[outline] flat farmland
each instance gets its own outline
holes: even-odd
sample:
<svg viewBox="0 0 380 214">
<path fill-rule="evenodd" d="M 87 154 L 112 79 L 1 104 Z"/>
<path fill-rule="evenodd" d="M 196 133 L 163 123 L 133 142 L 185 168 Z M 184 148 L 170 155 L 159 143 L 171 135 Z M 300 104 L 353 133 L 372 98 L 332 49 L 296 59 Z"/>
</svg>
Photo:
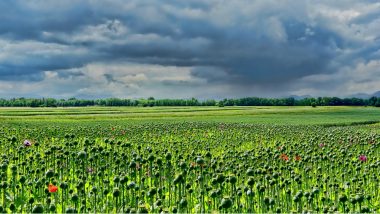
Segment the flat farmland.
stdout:
<svg viewBox="0 0 380 214">
<path fill-rule="evenodd" d="M 0 185 L 0 211 L 9 213 L 52 212 L 150 213 L 281 213 L 298 212 L 380 212 L 380 206 L 380 131 L 380 109 L 372 107 L 343 107 L 154 107 L 148 108 L 128 107 L 32 108 L 0 108 Z"/>
</svg>

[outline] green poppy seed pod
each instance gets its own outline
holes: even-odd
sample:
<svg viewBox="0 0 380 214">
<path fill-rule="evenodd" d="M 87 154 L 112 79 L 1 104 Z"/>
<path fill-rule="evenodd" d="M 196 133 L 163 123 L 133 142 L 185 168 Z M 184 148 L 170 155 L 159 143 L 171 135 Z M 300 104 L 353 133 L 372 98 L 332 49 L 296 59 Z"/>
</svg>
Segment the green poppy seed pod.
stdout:
<svg viewBox="0 0 380 214">
<path fill-rule="evenodd" d="M 358 203 L 362 203 L 364 200 L 364 199 L 363 195 L 357 195 L 356 194 L 355 199 Z"/>
<path fill-rule="evenodd" d="M 265 187 L 262 185 L 260 185 L 259 189 L 257 190 L 261 193 L 265 192 Z"/>
<path fill-rule="evenodd" d="M 51 204 L 49 207 L 49 209 L 51 212 L 55 212 L 56 210 L 56 205 L 55 204 Z"/>
<path fill-rule="evenodd" d="M 254 192 L 250 190 L 247 190 L 246 193 L 247 196 L 254 196 Z"/>
<path fill-rule="evenodd" d="M 224 209 L 227 209 L 233 206 L 231 205 L 233 204 L 231 199 L 227 197 L 224 197 L 221 202 L 220 206 Z"/>
<path fill-rule="evenodd" d="M 213 185 L 217 185 L 218 183 L 218 182 L 217 178 L 212 178 L 211 181 L 212 186 Z"/>
<path fill-rule="evenodd" d="M 237 180 L 236 176 L 232 175 L 229 177 L 229 182 L 232 184 L 236 184 Z"/>
<path fill-rule="evenodd" d="M 157 207 L 158 206 L 161 206 L 162 204 L 162 200 L 161 199 L 157 199 L 155 203 Z"/>
<path fill-rule="evenodd" d="M 115 163 L 117 164 L 115 165 L 119 165 L 121 162 L 121 160 L 120 159 L 116 159 Z"/>
<path fill-rule="evenodd" d="M 87 155 L 85 151 L 81 151 L 79 152 L 78 153 L 78 158 L 82 160 L 86 158 Z"/>
<path fill-rule="evenodd" d="M 45 176 L 48 178 L 52 178 L 54 175 L 54 171 L 50 169 L 45 172 Z"/>
<path fill-rule="evenodd" d="M 85 183 L 81 180 L 77 183 L 76 187 L 77 189 L 81 189 L 85 187 Z"/>
<path fill-rule="evenodd" d="M 317 188 L 313 188 L 312 193 L 315 195 L 319 194 L 319 189 Z"/>
<path fill-rule="evenodd" d="M 129 165 L 129 168 L 134 169 L 136 169 L 136 164 L 137 166 L 136 162 L 132 161 L 131 161 Z"/>
<path fill-rule="evenodd" d="M 199 165 L 204 165 L 205 163 L 204 159 L 202 157 L 198 156 L 196 160 L 196 163 Z"/>
<path fill-rule="evenodd" d="M 71 199 L 73 202 L 77 202 L 79 200 L 79 196 L 77 194 L 73 194 L 71 198 Z"/>
<path fill-rule="evenodd" d="M 208 158 L 211 158 L 212 156 L 213 155 L 209 152 L 207 152 L 205 156 Z"/>
<path fill-rule="evenodd" d="M 22 175 L 19 180 L 20 183 L 23 184 L 26 182 L 26 177 L 23 175 Z"/>
<path fill-rule="evenodd" d="M 60 185 L 60 188 L 63 189 L 67 189 L 68 188 L 68 184 L 66 182 L 62 182 Z"/>
<path fill-rule="evenodd" d="M 218 195 L 216 190 L 212 190 L 214 191 L 211 191 L 210 196 L 212 198 L 216 198 Z"/>
<path fill-rule="evenodd" d="M 307 198 L 310 196 L 310 193 L 308 192 L 304 192 L 303 195 L 306 199 Z"/>
<path fill-rule="evenodd" d="M 173 213 L 177 213 L 178 211 L 177 207 L 175 206 L 174 205 L 171 209 L 172 214 Z"/>
<path fill-rule="evenodd" d="M 8 164 L 7 163 L 3 163 L 1 166 L 2 171 L 6 171 L 8 167 Z"/>
<path fill-rule="evenodd" d="M 360 213 L 370 213 L 371 211 L 369 207 L 365 206 L 363 206 L 360 211 Z"/>
<path fill-rule="evenodd" d="M 277 179 L 279 177 L 279 173 L 275 172 L 274 172 L 272 176 L 273 176 L 274 179 Z"/>
<path fill-rule="evenodd" d="M 128 188 L 133 189 L 135 188 L 136 184 L 136 183 L 132 181 L 132 183 L 131 181 L 128 185 Z"/>
<path fill-rule="evenodd" d="M 146 207 L 144 206 L 139 206 L 137 214 L 138 213 L 145 214 L 149 213 Z"/>
<path fill-rule="evenodd" d="M 123 186 L 128 180 L 128 177 L 127 176 L 123 176 L 120 180 L 120 182 Z"/>
<path fill-rule="evenodd" d="M 155 160 L 155 156 L 151 154 L 148 156 L 148 161 L 151 162 L 153 162 Z"/>
<path fill-rule="evenodd" d="M 30 197 L 28 201 L 28 203 L 32 205 L 34 202 L 35 201 L 33 197 Z"/>
<path fill-rule="evenodd" d="M 103 192 L 104 195 L 108 195 L 109 191 L 108 189 L 104 189 Z"/>
<path fill-rule="evenodd" d="M 355 198 L 351 198 L 350 201 L 350 203 L 355 204 L 357 203 L 357 200 Z"/>
<path fill-rule="evenodd" d="M 252 187 L 253 186 L 255 182 L 254 179 L 250 177 L 247 182 L 248 185 Z"/>
<path fill-rule="evenodd" d="M 114 198 L 115 197 L 119 197 L 120 195 L 120 190 L 118 188 L 114 188 L 113 193 Z"/>
<path fill-rule="evenodd" d="M 264 203 L 268 206 L 270 202 L 270 198 L 266 196 L 264 198 Z"/>
<path fill-rule="evenodd" d="M 18 139 L 14 136 L 12 136 L 10 140 L 12 143 L 15 143 L 17 140 Z"/>
<path fill-rule="evenodd" d="M 84 143 L 85 145 L 89 145 L 90 141 L 90 140 L 86 138 L 84 141 Z"/>
<path fill-rule="evenodd" d="M 175 184 L 182 183 L 184 181 L 183 176 L 182 174 L 179 174 L 175 177 L 174 182 Z"/>
<path fill-rule="evenodd" d="M 16 208 L 15 204 L 13 203 L 11 203 L 9 207 L 9 209 L 13 212 L 15 212 Z"/>
<path fill-rule="evenodd" d="M 114 183 L 119 183 L 120 182 L 120 178 L 117 176 L 115 176 L 113 180 Z"/>
<path fill-rule="evenodd" d="M 148 192 L 148 196 L 152 197 L 157 193 L 157 189 L 154 187 L 152 187 Z"/>
<path fill-rule="evenodd" d="M 181 199 L 179 204 L 181 208 L 186 208 L 188 204 L 187 200 L 184 198 Z"/>
<path fill-rule="evenodd" d="M 157 158 L 156 161 L 157 165 L 159 166 L 163 165 L 161 164 L 163 163 L 161 158 Z"/>
<path fill-rule="evenodd" d="M 10 166 L 10 168 L 12 172 L 16 172 L 17 170 L 17 166 L 13 164 Z"/>
<path fill-rule="evenodd" d="M 343 203 L 345 203 L 348 199 L 348 197 L 344 194 L 339 196 L 339 201 Z"/>
<path fill-rule="evenodd" d="M 269 205 L 273 206 L 275 204 L 275 200 L 272 198 L 270 198 Z"/>
<path fill-rule="evenodd" d="M 275 213 L 282 213 L 282 211 L 280 207 L 277 207 Z"/>
<path fill-rule="evenodd" d="M 65 213 L 77 213 L 76 209 L 71 207 L 67 208 L 66 207 Z"/>
<path fill-rule="evenodd" d="M 168 161 L 170 161 L 172 157 L 172 155 L 169 151 L 167 154 L 166 152 L 165 159 Z"/>
<path fill-rule="evenodd" d="M 253 176 L 254 175 L 254 171 L 252 169 L 248 169 L 246 172 L 246 175 L 249 176 Z"/>
<path fill-rule="evenodd" d="M 32 209 L 32 213 L 43 213 L 44 212 L 44 208 L 42 204 L 40 203 L 36 204 Z"/>
</svg>

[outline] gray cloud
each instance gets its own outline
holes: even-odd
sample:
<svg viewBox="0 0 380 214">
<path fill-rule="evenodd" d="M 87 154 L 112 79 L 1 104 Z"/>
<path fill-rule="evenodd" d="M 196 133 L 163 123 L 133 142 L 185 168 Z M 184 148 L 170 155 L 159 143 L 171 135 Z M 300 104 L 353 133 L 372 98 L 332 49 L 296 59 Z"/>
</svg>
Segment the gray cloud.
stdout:
<svg viewBox="0 0 380 214">
<path fill-rule="evenodd" d="M 202 1 L 198 0 L 182 1 L 175 0 L 165 1 L 132 0 L 127 2 L 119 0 L 96 1 L 77 1 L 73 0 L 48 2 L 40 0 L 23 1 L 6 0 L 0 2 L 0 80 L 5 86 L 22 80 L 26 84 L 43 83 L 49 74 L 58 74 L 50 81 L 61 81 L 62 86 L 56 93 L 71 95 L 90 93 L 94 96 L 112 95 L 117 96 L 150 96 L 150 92 L 162 97 L 167 96 L 166 90 L 182 88 L 181 96 L 203 96 L 201 91 L 188 88 L 195 85 L 203 90 L 208 89 L 207 97 L 239 96 L 275 96 L 298 93 L 325 93 L 315 77 L 324 77 L 324 84 L 332 88 L 329 93 L 336 96 L 345 91 L 334 86 L 343 68 L 352 71 L 363 68 L 359 63 L 371 65 L 380 60 L 378 40 L 380 35 L 380 4 L 376 1 L 321 1 L 315 2 L 310 0 L 284 1 L 264 0 L 256 1 L 241 0 L 235 1 Z M 103 70 L 99 77 L 95 65 L 100 63 L 105 66 L 117 67 L 120 71 L 131 63 L 145 69 L 158 68 L 162 80 L 153 80 L 158 85 L 153 92 L 149 88 L 149 80 L 141 80 L 137 73 L 121 73 L 116 70 Z M 362 86 L 374 79 L 369 76 L 358 82 L 351 79 L 344 80 L 355 82 L 357 92 L 369 92 L 368 87 Z M 93 89 L 92 84 L 103 84 L 111 90 L 103 93 Z M 67 83 L 64 79 L 81 79 L 81 83 L 76 87 Z M 165 72 L 165 67 L 170 70 L 177 69 L 177 79 Z M 378 74 L 375 66 L 367 66 L 371 75 Z M 122 87 L 123 91 L 111 92 L 114 87 Z M 0 95 L 6 95 L 6 89 L 0 88 Z M 151 71 L 140 70 L 141 75 Z M 124 82 L 118 78 L 126 78 L 129 82 Z"/>
</svg>

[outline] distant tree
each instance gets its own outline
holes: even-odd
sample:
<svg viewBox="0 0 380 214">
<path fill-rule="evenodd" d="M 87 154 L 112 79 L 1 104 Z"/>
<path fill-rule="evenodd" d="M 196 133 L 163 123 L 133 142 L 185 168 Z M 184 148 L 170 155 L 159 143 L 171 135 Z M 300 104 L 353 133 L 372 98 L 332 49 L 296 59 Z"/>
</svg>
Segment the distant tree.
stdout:
<svg viewBox="0 0 380 214">
<path fill-rule="evenodd" d="M 368 105 L 375 106 L 377 101 L 378 101 L 378 98 L 373 96 L 374 97 L 371 97 L 368 101 Z"/>
<path fill-rule="evenodd" d="M 377 100 L 375 104 L 376 107 L 380 107 L 380 98 L 377 98 Z"/>
</svg>

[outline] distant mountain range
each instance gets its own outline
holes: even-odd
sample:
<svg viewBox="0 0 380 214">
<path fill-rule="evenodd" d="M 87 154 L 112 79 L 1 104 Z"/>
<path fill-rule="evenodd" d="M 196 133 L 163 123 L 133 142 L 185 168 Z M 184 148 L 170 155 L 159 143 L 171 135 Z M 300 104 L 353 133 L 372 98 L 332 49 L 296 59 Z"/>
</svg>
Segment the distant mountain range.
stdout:
<svg viewBox="0 0 380 214">
<path fill-rule="evenodd" d="M 372 94 L 360 93 L 349 96 L 350 98 L 353 97 L 359 98 L 366 99 L 373 97 L 380 97 L 380 91 L 378 91 Z"/>
<path fill-rule="evenodd" d="M 378 91 L 372 94 L 363 93 L 359 93 L 347 96 L 347 98 L 352 98 L 356 97 L 354 98 L 368 99 L 372 97 L 380 97 L 380 91 Z M 300 100 L 306 98 L 311 98 L 314 96 L 306 95 L 291 95 L 290 97 L 295 99 L 296 100 Z"/>
</svg>

